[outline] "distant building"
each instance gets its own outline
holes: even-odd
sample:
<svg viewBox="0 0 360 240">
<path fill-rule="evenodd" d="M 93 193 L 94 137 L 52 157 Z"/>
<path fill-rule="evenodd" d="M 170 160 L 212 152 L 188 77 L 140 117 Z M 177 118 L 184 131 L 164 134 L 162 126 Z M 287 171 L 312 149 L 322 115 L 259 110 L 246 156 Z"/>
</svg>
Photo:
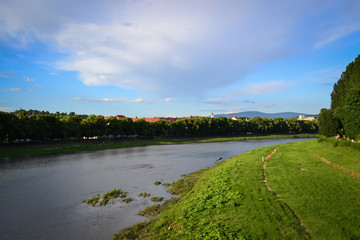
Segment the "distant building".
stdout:
<svg viewBox="0 0 360 240">
<path fill-rule="evenodd" d="M 140 120 L 138 119 L 143 119 L 147 122 L 153 122 L 163 120 L 165 120 L 169 122 L 175 122 L 177 120 L 182 118 L 166 117 L 157 117 L 149 118 L 145 117 L 143 118 L 139 118 L 135 117 L 137 118 L 132 118 L 133 121 Z"/>
<path fill-rule="evenodd" d="M 136 118 L 132 118 L 131 117 L 132 121 L 136 121 L 140 119 L 144 119 L 147 122 L 153 122 L 163 120 L 165 120 L 172 123 L 173 122 L 177 121 L 175 120 L 183 119 L 187 118 L 188 119 L 200 118 L 200 116 L 190 116 L 188 117 L 181 117 L 183 118 L 175 117 L 155 117 L 151 118 L 145 117 L 141 118 L 135 117 Z M 115 118 L 119 120 L 119 119 L 126 118 L 126 116 L 122 115 L 116 115 Z M 104 117 L 104 119 L 108 119 L 111 117 Z"/>
<path fill-rule="evenodd" d="M 237 120 L 237 118 L 234 114 L 234 117 L 233 115 L 231 119 L 233 120 Z"/>
<path fill-rule="evenodd" d="M 118 115 L 114 116 L 117 120 L 124 118 L 127 118 L 123 115 Z M 104 119 L 108 119 L 111 117 L 104 117 Z"/>
<path fill-rule="evenodd" d="M 312 121 L 318 118 L 316 117 L 318 116 L 311 116 L 299 115 L 298 121 L 299 120 L 308 120 Z"/>
<path fill-rule="evenodd" d="M 214 118 L 214 115 L 212 111 L 211 118 Z"/>
</svg>

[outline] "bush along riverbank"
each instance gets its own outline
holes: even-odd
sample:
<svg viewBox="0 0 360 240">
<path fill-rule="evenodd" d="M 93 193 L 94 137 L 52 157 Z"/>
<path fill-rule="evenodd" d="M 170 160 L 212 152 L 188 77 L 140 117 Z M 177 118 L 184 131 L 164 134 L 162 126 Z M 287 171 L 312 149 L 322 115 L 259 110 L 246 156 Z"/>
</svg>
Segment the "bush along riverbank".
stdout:
<svg viewBox="0 0 360 240">
<path fill-rule="evenodd" d="M 148 221 L 123 230 L 115 234 L 113 239 L 360 239 L 360 218 L 359 214 L 360 204 L 360 151 L 353 148 L 338 146 L 326 141 L 311 140 L 290 143 L 256 149 L 216 164 L 213 168 L 202 170 L 186 176 L 175 183 L 167 190 L 180 196 L 162 207 L 158 206 L 142 214 L 152 216 Z M 159 210 L 161 214 L 154 219 Z"/>
<path fill-rule="evenodd" d="M 110 149 L 136 147 L 155 145 L 181 144 L 192 143 L 220 142 L 223 141 L 239 141 L 253 139 L 264 139 L 287 138 L 317 138 L 318 134 L 286 134 L 282 135 L 275 135 L 253 136 L 228 137 L 208 138 L 164 138 L 144 139 L 122 140 L 96 140 L 60 141 L 58 142 L 54 141 L 38 143 L 30 143 L 4 144 L 0 145 L 0 158 L 15 158 L 31 156 L 35 156 L 57 154 L 63 154 L 80 152 L 85 151 L 92 151 Z"/>
</svg>

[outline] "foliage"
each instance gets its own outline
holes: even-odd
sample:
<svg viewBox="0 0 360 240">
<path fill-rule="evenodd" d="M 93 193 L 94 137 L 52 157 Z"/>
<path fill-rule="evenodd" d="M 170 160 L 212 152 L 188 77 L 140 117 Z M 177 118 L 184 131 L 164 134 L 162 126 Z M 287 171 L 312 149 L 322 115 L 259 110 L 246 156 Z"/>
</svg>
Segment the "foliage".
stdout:
<svg viewBox="0 0 360 240">
<path fill-rule="evenodd" d="M 340 133 L 341 123 L 339 119 L 334 117 L 333 112 L 333 110 L 329 110 L 324 108 L 320 111 L 318 122 L 319 120 L 319 134 L 323 135 L 327 137 L 333 137 Z"/>
<path fill-rule="evenodd" d="M 165 120 L 151 122 L 147 122 L 143 119 L 139 119 L 135 121 L 129 118 L 116 119 L 114 116 L 106 119 L 100 115 L 78 115 L 74 113 L 70 114 L 52 114 L 31 110 L 28 111 L 22 110 L 15 113 L 10 113 L 0 112 L 0 142 L 7 140 L 8 142 L 26 140 L 38 141 L 51 140 L 71 140 L 101 138 L 118 138 L 139 137 L 152 138 L 156 136 L 197 137 L 228 136 L 280 133 L 317 133 L 318 127 L 316 121 L 301 121 L 294 119 L 285 119 L 279 118 L 273 119 L 256 117 L 249 120 L 242 118 L 235 120 L 223 117 L 213 118 L 202 117 L 189 119 L 187 118 L 180 119 L 172 123 Z"/>
<path fill-rule="evenodd" d="M 337 133 L 342 133 L 341 129 L 343 126 L 346 136 L 353 139 L 360 138 L 360 123 L 359 116 L 360 118 L 359 99 L 360 79 L 360 54 L 353 62 L 352 62 L 347 65 L 346 70 L 342 74 L 338 82 L 334 84 L 333 90 L 331 94 L 331 109 L 327 111 L 323 110 L 319 117 L 319 124 L 320 134 L 328 136 L 333 136 Z M 337 119 L 341 119 L 341 124 L 339 124 Z"/>
<path fill-rule="evenodd" d="M 345 100 L 351 88 L 356 88 L 360 89 L 360 55 L 358 55 L 353 62 L 349 63 L 346 68 L 346 69 L 342 74 L 340 78 L 337 83 L 334 84 L 334 86 L 333 90 L 331 94 L 331 109 L 336 110 L 334 109 L 341 108 L 345 105 Z"/>
<path fill-rule="evenodd" d="M 352 139 L 353 139 L 357 138 L 359 133 L 360 133 L 360 89 L 351 89 L 348 94 L 345 100 L 345 104 L 343 107 L 336 109 L 335 114 L 341 121 L 343 125 L 346 136 Z"/>
</svg>

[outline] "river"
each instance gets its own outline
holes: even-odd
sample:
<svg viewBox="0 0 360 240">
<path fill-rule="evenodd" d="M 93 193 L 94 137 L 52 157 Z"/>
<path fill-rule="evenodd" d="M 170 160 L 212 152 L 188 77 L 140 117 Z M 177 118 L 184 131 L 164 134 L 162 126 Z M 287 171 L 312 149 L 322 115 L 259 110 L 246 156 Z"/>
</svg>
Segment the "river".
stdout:
<svg viewBox="0 0 360 240">
<path fill-rule="evenodd" d="M 226 159 L 253 149 L 265 146 L 288 142 L 304 140 L 305 139 L 267 139 L 265 140 L 250 140 L 234 142 L 223 142 L 188 144 L 152 146 L 106 150 L 49 156 L 27 158 L 12 160 L 1 160 L 0 166 L 0 235 L 2 240 L 25 239 L 31 240 L 52 239 L 85 239 L 89 240 L 110 239 L 114 233 L 123 228 L 145 220 L 145 218 L 135 215 L 139 210 L 154 204 L 148 198 L 138 197 L 139 193 L 146 192 L 154 196 L 161 196 L 168 200 L 171 196 L 162 185 L 155 186 L 154 181 L 160 181 L 170 183 L 180 178 L 182 174 L 187 174 L 213 165 L 218 158 Z M 117 201 L 104 207 L 93 207 L 81 202 L 96 194 L 102 194 L 115 188 L 119 188 L 127 192 L 135 201 L 128 204 Z"/>
</svg>

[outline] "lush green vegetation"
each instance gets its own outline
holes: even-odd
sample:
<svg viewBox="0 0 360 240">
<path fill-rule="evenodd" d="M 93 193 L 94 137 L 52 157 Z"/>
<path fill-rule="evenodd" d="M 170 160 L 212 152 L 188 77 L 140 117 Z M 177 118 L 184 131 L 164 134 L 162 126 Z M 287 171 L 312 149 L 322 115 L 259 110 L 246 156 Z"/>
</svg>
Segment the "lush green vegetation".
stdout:
<svg viewBox="0 0 360 240">
<path fill-rule="evenodd" d="M 144 139 L 107 140 L 104 139 L 100 140 L 85 140 L 58 142 L 31 143 L 11 144 L 6 144 L 0 145 L 0 158 L 32 156 L 53 154 L 72 153 L 83 151 L 91 151 L 109 149 L 155 145 L 179 144 L 192 143 L 198 143 L 228 141 L 238 141 L 252 139 L 264 139 L 287 138 L 313 138 L 319 136 L 316 134 L 292 134 L 288 135 L 284 134 L 285 135 L 265 135 L 261 136 L 239 137 L 209 138 L 166 138 Z"/>
<path fill-rule="evenodd" d="M 322 139 L 284 144 L 257 149 L 218 163 L 215 167 L 197 172 L 186 176 L 173 184 L 169 191 L 179 196 L 179 200 L 168 205 L 155 220 L 128 228 L 114 235 L 114 239 L 270 239 L 360 239 L 360 217 L 358 213 L 360 206 L 360 180 L 348 173 L 352 172 L 360 173 L 360 151 L 350 147 L 335 146 L 332 142 Z M 335 163 L 343 168 L 335 167 L 321 160 L 319 156 L 329 162 Z M 271 157 L 262 162 L 262 156 L 267 156 L 272 153 Z M 154 211 L 159 210 L 161 206 L 155 206 Z"/>
<path fill-rule="evenodd" d="M 105 119 L 104 116 L 98 115 L 54 114 L 39 112 L 33 116 L 33 111 L 20 110 L 13 113 L 0 112 L 0 142 L 27 141 L 28 139 L 32 141 L 55 140 L 72 140 L 88 138 L 118 138 L 141 137 L 151 138 L 155 136 L 188 137 L 236 136 L 254 134 L 277 134 L 300 133 L 317 133 L 318 127 L 316 121 L 300 121 L 296 119 L 286 119 L 278 118 L 274 119 L 255 117 L 250 119 L 242 118 L 235 120 L 223 117 L 211 118 L 206 117 L 186 118 L 181 119 L 171 122 L 165 120 L 161 120 L 153 122 L 147 122 L 143 119 L 139 119 L 135 121 L 129 118 L 123 118 L 119 119 L 112 117 Z"/>
<path fill-rule="evenodd" d="M 319 115 L 319 133 L 328 137 L 332 137 L 338 134 L 342 135 L 346 135 L 346 137 L 353 139 L 360 140 L 360 54 L 355 60 L 348 65 L 338 81 L 334 86 L 331 96 L 331 109 L 322 109 Z"/>
</svg>

